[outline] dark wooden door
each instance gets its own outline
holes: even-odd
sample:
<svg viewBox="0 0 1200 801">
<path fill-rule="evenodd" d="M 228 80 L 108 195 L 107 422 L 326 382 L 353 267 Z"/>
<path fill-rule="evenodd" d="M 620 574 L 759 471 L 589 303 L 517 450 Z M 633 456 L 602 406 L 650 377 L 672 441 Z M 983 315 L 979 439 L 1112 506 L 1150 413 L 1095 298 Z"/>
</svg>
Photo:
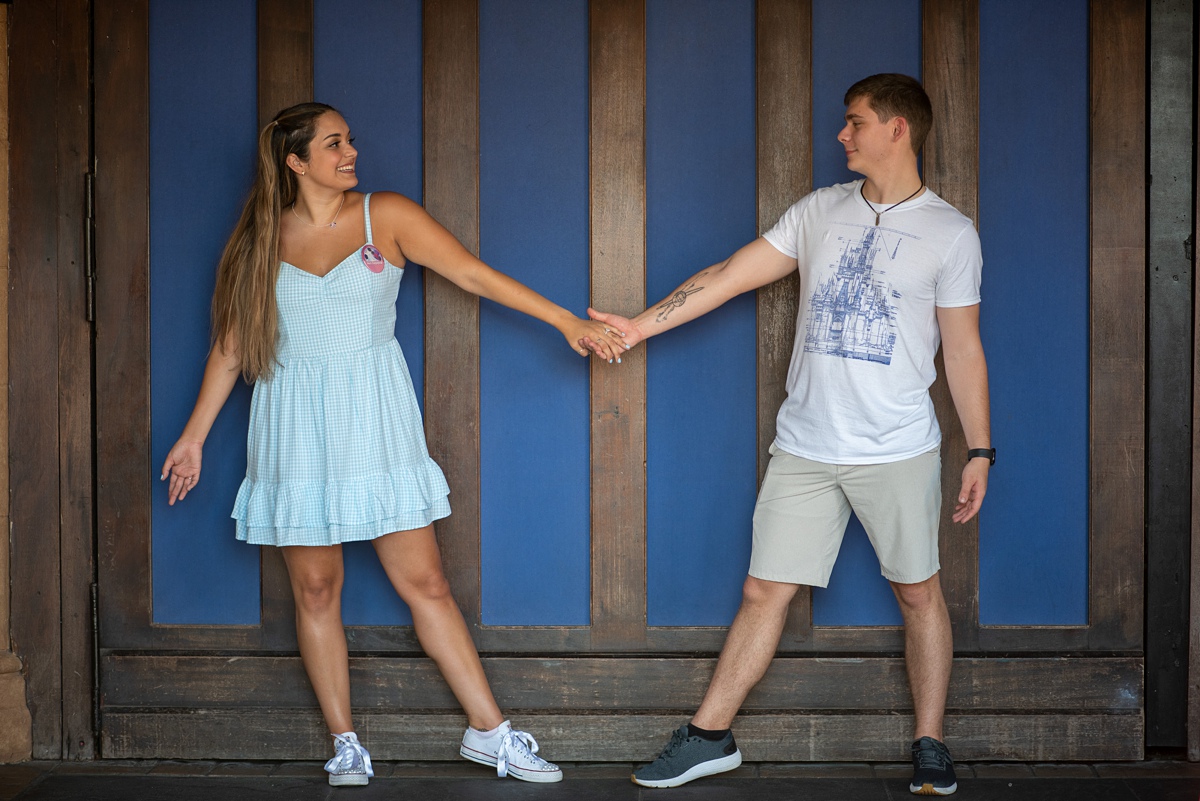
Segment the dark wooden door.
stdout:
<svg viewBox="0 0 1200 801">
<path fill-rule="evenodd" d="M 248 183 L 255 129 L 281 106 L 314 97 L 342 108 L 359 140 L 363 188 L 397 189 L 419 199 L 473 251 L 580 314 L 588 304 L 633 313 L 766 228 L 809 187 L 848 179 L 835 142 L 844 88 L 872 70 L 920 73 L 934 100 L 938 124 L 923 157 L 927 183 L 979 223 L 986 247 L 985 337 L 992 365 L 994 425 L 1002 455 L 981 523 L 943 529 L 943 572 L 959 649 L 947 727 L 960 759 L 1129 759 L 1141 754 L 1141 340 L 1142 182 L 1140 66 L 1145 7 L 1138 3 L 887 2 L 851 4 L 801 0 L 580 0 L 547 4 L 510 0 L 212 3 L 98 1 L 95 9 L 97 208 L 96 422 L 102 751 L 107 758 L 318 758 L 327 741 L 296 653 L 290 593 L 278 553 L 233 543 L 228 511 L 243 468 L 246 392 L 236 394 L 207 447 L 204 485 L 182 505 L 168 509 L 156 472 L 194 397 L 205 352 L 213 265 Z M 699 702 L 747 569 L 750 514 L 790 351 L 798 287 L 785 280 L 630 354 L 619 367 L 573 359 L 550 329 L 464 294 L 437 276 L 412 269 L 401 290 L 399 335 L 423 398 L 428 442 L 451 484 L 454 514 L 437 527 L 447 569 L 500 702 L 561 761 L 646 759 Z M 862 537 L 853 530 L 830 589 L 798 596 L 778 658 L 736 726 L 747 758 L 758 760 L 901 760 L 910 721 L 896 610 Z M 358 728 L 380 759 L 451 759 L 464 720 L 364 548 L 349 549 L 346 610 Z M 1077 125 L 1074 154 L 1039 160 L 1026 144 L 1066 102 Z M 964 445 L 944 385 L 937 385 L 949 505 Z M 891 34 L 866 58 L 858 46 L 867 11 Z"/>
</svg>

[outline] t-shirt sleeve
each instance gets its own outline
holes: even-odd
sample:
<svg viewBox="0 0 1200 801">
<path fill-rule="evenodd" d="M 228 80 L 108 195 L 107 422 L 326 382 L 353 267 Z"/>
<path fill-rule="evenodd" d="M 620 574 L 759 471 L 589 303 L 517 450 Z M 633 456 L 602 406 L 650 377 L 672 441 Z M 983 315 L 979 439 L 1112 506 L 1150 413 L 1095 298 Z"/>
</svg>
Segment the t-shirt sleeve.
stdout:
<svg viewBox="0 0 1200 801">
<path fill-rule="evenodd" d="M 940 307 L 958 307 L 974 305 L 980 302 L 980 290 L 982 263 L 981 247 L 977 231 L 972 224 L 968 223 L 948 252 L 938 276 L 935 297 L 935 304 Z"/>
<path fill-rule="evenodd" d="M 783 254 L 791 258 L 797 258 L 799 253 L 799 241 L 802 216 L 812 196 L 812 192 L 795 203 L 782 215 L 774 226 L 762 235 L 768 242 Z"/>
</svg>

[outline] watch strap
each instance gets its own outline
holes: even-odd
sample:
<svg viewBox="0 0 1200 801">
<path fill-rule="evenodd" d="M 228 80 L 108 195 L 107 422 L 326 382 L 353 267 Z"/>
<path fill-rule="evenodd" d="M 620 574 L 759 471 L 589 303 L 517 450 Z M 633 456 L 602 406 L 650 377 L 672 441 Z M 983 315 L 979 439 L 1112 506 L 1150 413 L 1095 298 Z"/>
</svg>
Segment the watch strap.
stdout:
<svg viewBox="0 0 1200 801">
<path fill-rule="evenodd" d="M 989 464 L 994 466 L 996 455 L 996 448 L 978 448 L 976 449 L 969 449 L 967 453 L 968 461 L 972 459 L 981 457 L 989 459 Z"/>
</svg>

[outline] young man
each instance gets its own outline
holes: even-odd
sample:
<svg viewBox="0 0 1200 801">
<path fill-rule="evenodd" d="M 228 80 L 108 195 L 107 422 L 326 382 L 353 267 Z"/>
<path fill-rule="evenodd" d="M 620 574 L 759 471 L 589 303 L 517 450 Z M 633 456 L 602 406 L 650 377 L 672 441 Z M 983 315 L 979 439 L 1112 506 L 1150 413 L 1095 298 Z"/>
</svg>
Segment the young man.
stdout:
<svg viewBox="0 0 1200 801">
<path fill-rule="evenodd" d="M 923 185 L 916 158 L 932 123 L 931 105 L 919 82 L 907 76 L 883 73 L 857 82 L 846 94 L 845 125 L 838 135 L 850 169 L 863 175 L 863 180 L 817 190 L 793 205 L 770 231 L 721 262 L 693 275 L 668 298 L 632 319 L 592 311 L 593 317 L 623 332 L 629 346 L 700 316 L 739 294 L 801 271 L 801 300 L 785 400 L 778 414 L 776 440 L 754 513 L 752 557 L 741 606 L 731 627 L 708 692 L 692 721 L 678 730 L 657 760 L 632 774 L 635 784 L 667 788 L 738 766 L 742 760 L 729 727 L 749 691 L 762 678 L 778 646 L 789 603 L 801 584 L 826 587 L 851 509 L 864 525 L 899 603 L 905 624 L 906 659 L 915 712 L 913 794 L 946 796 L 957 790 L 953 764 L 941 737 L 952 655 L 951 625 L 939 582 L 940 432 L 928 390 L 935 378 L 934 358 L 940 340 L 949 387 L 969 445 L 953 520 L 964 524 L 980 510 L 995 452 L 991 447 L 986 364 L 979 334 L 981 251 L 973 223 Z"/>
</svg>

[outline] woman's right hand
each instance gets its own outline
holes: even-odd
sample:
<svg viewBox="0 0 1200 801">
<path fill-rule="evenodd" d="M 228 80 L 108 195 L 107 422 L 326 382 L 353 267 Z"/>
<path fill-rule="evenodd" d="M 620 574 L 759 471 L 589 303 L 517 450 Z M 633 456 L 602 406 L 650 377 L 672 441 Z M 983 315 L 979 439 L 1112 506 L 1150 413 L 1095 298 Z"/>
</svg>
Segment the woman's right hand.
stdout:
<svg viewBox="0 0 1200 801">
<path fill-rule="evenodd" d="M 202 456 L 202 443 L 181 439 L 173 447 L 168 454 L 163 466 L 160 480 L 169 479 L 168 502 L 171 506 L 178 500 L 185 498 L 188 492 L 196 486 L 200 476 Z"/>
</svg>

